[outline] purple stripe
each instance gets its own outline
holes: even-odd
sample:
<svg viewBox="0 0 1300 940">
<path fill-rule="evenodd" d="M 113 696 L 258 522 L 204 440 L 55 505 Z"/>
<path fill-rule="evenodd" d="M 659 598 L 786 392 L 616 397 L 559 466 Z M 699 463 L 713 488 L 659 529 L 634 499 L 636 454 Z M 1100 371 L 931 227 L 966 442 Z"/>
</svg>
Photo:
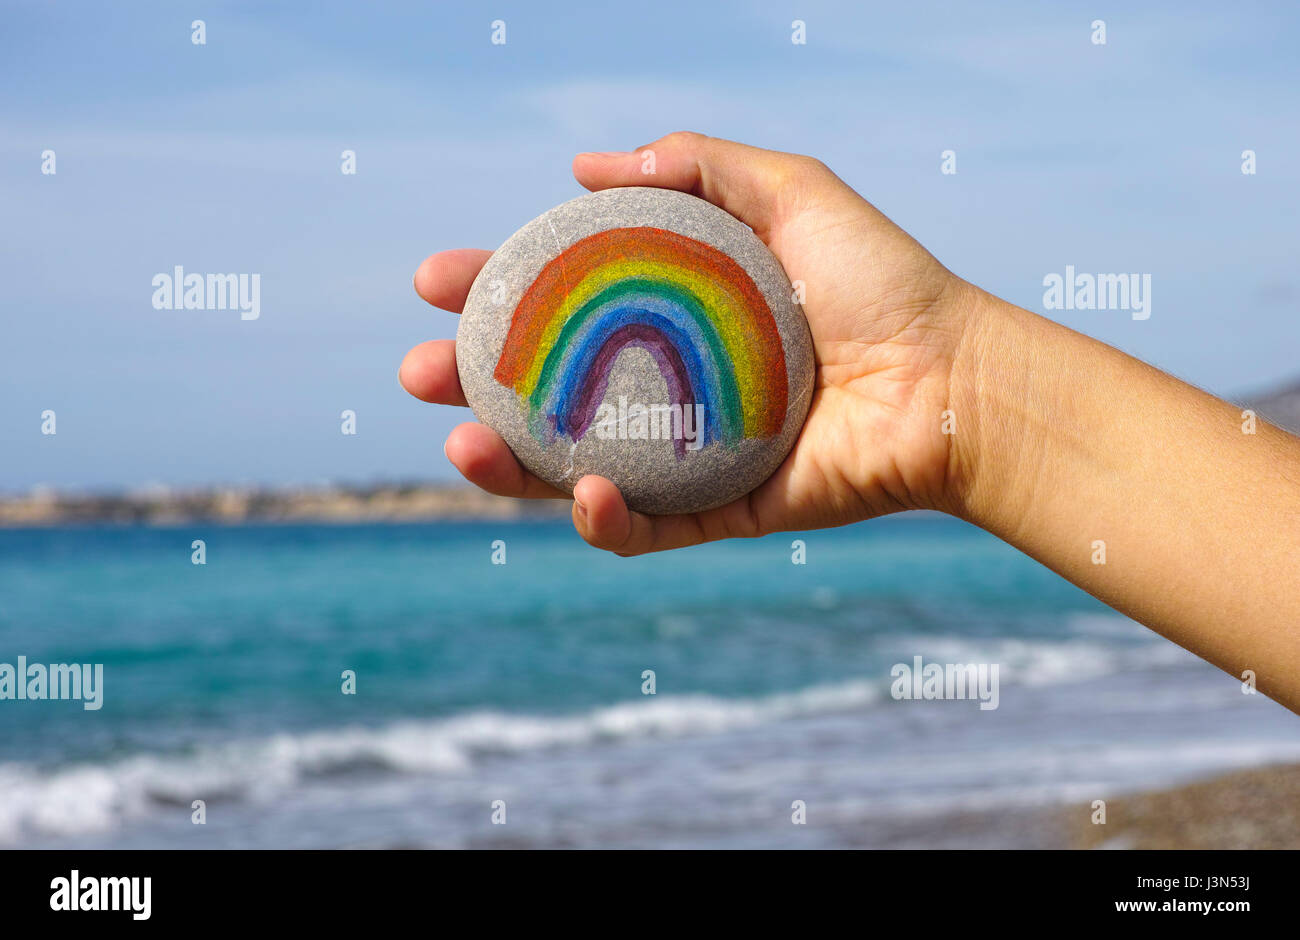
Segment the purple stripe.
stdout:
<svg viewBox="0 0 1300 940">
<path fill-rule="evenodd" d="M 607 390 L 612 367 L 617 357 L 625 348 L 634 347 L 646 350 L 653 356 L 668 387 L 670 404 L 680 404 L 684 409 L 694 405 L 689 375 L 680 354 L 663 333 L 653 327 L 642 324 L 630 324 L 617 329 L 603 344 L 584 378 L 572 405 L 565 417 L 565 427 L 571 429 L 571 439 L 576 441 L 582 438 L 590 426 Z M 685 440 L 676 440 L 675 444 L 680 456 L 684 455 Z"/>
</svg>

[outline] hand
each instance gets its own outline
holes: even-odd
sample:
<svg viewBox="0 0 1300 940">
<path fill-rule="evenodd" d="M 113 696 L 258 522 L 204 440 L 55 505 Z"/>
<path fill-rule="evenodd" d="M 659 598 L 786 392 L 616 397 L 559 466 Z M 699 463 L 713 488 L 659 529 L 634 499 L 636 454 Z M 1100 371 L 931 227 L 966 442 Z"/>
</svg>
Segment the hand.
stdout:
<svg viewBox="0 0 1300 940">
<path fill-rule="evenodd" d="M 972 288 L 943 267 L 915 241 L 816 160 L 687 133 L 675 133 L 632 153 L 580 154 L 572 164 L 576 179 L 590 190 L 647 184 L 689 192 L 716 204 L 750 226 L 780 260 L 790 278 L 805 283 L 805 310 L 814 342 L 817 376 L 810 412 L 794 449 L 773 476 L 751 493 L 727 505 L 698 514 L 653 516 L 629 511 L 615 485 L 591 474 L 578 481 L 573 494 L 574 527 L 590 544 L 627 556 L 719 539 L 840 525 L 905 509 L 948 508 L 952 438 L 942 432 L 943 412 L 950 407 L 950 379 L 962 340 Z M 445 454 L 467 479 L 491 493 L 522 498 L 570 498 L 522 468 L 501 437 L 482 424 L 468 423 L 455 428 L 446 442 Z M 420 344 L 406 356 L 399 374 L 404 389 L 423 401 L 465 406 L 455 364 L 454 340 Z M 491 252 L 464 249 L 434 254 L 419 267 L 413 283 L 420 296 L 437 307 L 460 313 L 473 280 Z M 642 174 L 642 152 L 654 150 L 656 174 Z"/>
</svg>

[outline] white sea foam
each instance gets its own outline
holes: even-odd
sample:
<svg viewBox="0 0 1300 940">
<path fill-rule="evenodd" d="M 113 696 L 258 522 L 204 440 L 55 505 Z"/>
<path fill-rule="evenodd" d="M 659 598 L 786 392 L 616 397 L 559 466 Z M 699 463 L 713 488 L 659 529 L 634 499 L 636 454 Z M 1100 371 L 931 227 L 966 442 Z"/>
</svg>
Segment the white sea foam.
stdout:
<svg viewBox="0 0 1300 940">
<path fill-rule="evenodd" d="M 882 697 L 880 682 L 858 681 L 758 699 L 727 700 L 708 696 L 659 697 L 606 707 L 576 716 L 532 716 L 483 711 L 438 720 L 398 723 L 379 728 L 348 727 L 221 744 L 182 754 L 144 754 L 106 765 L 77 765 L 50 772 L 15 763 L 0 765 L 0 842 L 15 843 L 31 832 L 59 835 L 102 831 L 155 810 L 161 804 L 188 806 L 194 798 L 266 800 L 288 791 L 304 778 L 370 767 L 404 773 L 453 774 L 468 770 L 474 761 L 490 756 L 642 737 L 672 737 L 707 734 L 808 715 L 862 708 Z"/>
</svg>

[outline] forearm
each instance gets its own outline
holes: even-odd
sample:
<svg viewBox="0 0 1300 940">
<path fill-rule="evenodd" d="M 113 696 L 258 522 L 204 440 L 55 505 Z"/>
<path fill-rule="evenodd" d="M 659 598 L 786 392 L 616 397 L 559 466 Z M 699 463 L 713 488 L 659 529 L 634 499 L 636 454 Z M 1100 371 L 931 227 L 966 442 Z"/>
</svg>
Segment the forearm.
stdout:
<svg viewBox="0 0 1300 940">
<path fill-rule="evenodd" d="M 1237 676 L 1253 670 L 1260 689 L 1297 711 L 1300 703 L 1300 440 L 1260 421 L 1253 434 L 1244 433 L 1241 411 L 1099 342 L 978 291 L 968 301 L 969 322 L 953 371 L 952 405 L 957 417 L 950 470 L 955 512 L 1008 541 L 1100 599 Z"/>
</svg>

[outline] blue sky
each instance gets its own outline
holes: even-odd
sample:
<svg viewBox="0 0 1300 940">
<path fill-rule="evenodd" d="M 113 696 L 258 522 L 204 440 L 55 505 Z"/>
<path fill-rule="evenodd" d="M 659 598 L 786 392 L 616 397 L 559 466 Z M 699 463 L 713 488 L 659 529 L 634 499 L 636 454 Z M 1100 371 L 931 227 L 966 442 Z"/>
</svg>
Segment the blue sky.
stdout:
<svg viewBox="0 0 1300 940">
<path fill-rule="evenodd" d="M 454 336 L 456 317 L 425 306 L 409 284 L 420 259 L 444 247 L 494 247 L 536 214 L 581 192 L 568 171 L 573 152 L 631 148 L 683 127 L 820 157 L 960 275 L 1040 313 L 1045 275 L 1073 264 L 1079 271 L 1151 273 L 1152 318 L 1137 322 L 1121 311 L 1053 311 L 1048 314 L 1221 395 L 1244 394 L 1300 375 L 1300 283 L 1294 260 L 1300 215 L 1300 13 L 1290 4 L 1132 6 L 1119 3 L 831 4 L 795 3 L 511 4 L 11 3 L 0 14 L 0 277 L 0 491 L 42 485 L 83 488 L 456 478 L 440 452 L 445 433 L 467 413 L 414 402 L 395 382 L 401 355 L 421 339 Z M 151 278 L 180 264 L 192 272 L 260 272 L 262 316 L 244 323 L 236 312 L 153 310 Z M 357 436 L 339 434 L 341 410 L 357 412 Z M 1241 175 L 1241 150 L 1258 153 L 1258 175 Z M 190 20 L 206 21 L 207 45 L 190 44 Z M 807 46 L 790 43 L 791 20 L 807 22 Z M 1106 20 L 1107 45 L 1090 43 L 1090 22 Z M 342 150 L 357 152 L 357 175 L 340 174 Z M 938 172 L 945 149 L 957 151 L 957 175 Z M 57 435 L 39 433 L 43 410 L 57 412 Z M 506 20 L 507 44 L 491 45 L 490 23 Z M 56 150 L 57 176 L 40 173 L 43 150 Z"/>
</svg>

